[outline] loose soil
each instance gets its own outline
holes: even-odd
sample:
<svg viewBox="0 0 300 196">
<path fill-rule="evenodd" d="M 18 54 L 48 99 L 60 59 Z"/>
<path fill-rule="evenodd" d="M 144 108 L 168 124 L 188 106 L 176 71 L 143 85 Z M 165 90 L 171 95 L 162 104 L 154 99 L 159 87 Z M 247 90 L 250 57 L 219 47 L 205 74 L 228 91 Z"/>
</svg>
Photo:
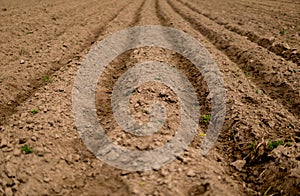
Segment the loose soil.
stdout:
<svg viewBox="0 0 300 196">
<path fill-rule="evenodd" d="M 281 1 L 277 0 L 226 0 L 222 1 L 212 0 L 199 1 L 195 0 L 128 0 L 120 1 L 88 0 L 84 1 L 42 0 L 14 0 L 8 1 L 0 0 L 0 132 L 0 195 L 299 195 L 300 185 L 300 14 L 300 2 L 296 0 Z M 167 26 L 182 30 L 194 37 L 208 50 L 221 71 L 227 93 L 227 110 L 223 129 L 213 149 L 202 158 L 198 153 L 208 125 L 199 115 L 199 126 L 197 134 L 190 146 L 174 161 L 160 168 L 142 172 L 131 172 L 117 169 L 97 159 L 83 143 L 76 129 L 72 111 L 72 90 L 77 71 L 89 50 L 98 42 L 117 31 L 130 27 L 149 24 Z M 129 108 L 134 118 L 141 123 L 149 122 L 149 106 L 158 100 L 166 106 L 167 119 L 161 130 L 152 136 L 136 137 L 124 131 L 115 121 L 110 104 L 111 94 L 115 83 L 119 77 L 135 64 L 151 60 L 165 62 L 183 72 L 196 89 L 202 115 L 211 113 L 210 96 L 206 83 L 201 74 L 189 60 L 170 50 L 154 47 L 143 47 L 134 49 L 121 54 L 109 64 L 99 79 L 95 103 L 99 120 L 109 137 L 114 143 L 129 149 L 148 150 L 162 146 L 172 138 L 179 124 L 180 118 L 179 101 L 174 92 L 166 86 L 155 82 L 147 83 L 137 88 L 131 95 Z M 33 149 L 31 153 L 24 153 L 24 145 Z"/>
</svg>

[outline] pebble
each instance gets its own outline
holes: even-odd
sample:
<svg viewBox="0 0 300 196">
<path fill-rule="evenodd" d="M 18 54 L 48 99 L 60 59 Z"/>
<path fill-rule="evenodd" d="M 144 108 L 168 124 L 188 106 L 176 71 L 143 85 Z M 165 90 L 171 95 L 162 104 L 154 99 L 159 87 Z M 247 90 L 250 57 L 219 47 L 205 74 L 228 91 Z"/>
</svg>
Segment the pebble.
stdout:
<svg viewBox="0 0 300 196">
<path fill-rule="evenodd" d="M 6 166 L 5 164 L 5 173 L 6 173 L 8 177 L 15 177 L 17 172 L 17 166 L 14 164 L 10 162 L 7 162 Z"/>
<path fill-rule="evenodd" d="M 8 144 L 7 140 L 4 138 L 1 139 L 0 148 L 3 148 L 7 146 Z"/>
<path fill-rule="evenodd" d="M 239 171 L 241 171 L 244 166 L 246 163 L 246 161 L 244 160 L 238 160 L 236 161 L 231 163 L 230 165 L 232 166 Z"/>
<path fill-rule="evenodd" d="M 62 190 L 60 186 L 56 184 L 55 184 L 53 188 L 51 189 L 57 194 L 59 194 L 61 191 Z"/>
<path fill-rule="evenodd" d="M 22 60 L 21 59 L 20 64 L 24 64 L 25 62 L 26 61 Z"/>
<path fill-rule="evenodd" d="M 192 177 L 196 176 L 195 172 L 191 169 L 187 171 L 187 175 L 188 177 Z"/>
<path fill-rule="evenodd" d="M 5 190 L 5 195 L 8 196 L 13 196 L 13 192 L 11 188 L 10 187 L 6 187 Z"/>
<path fill-rule="evenodd" d="M 44 148 L 38 147 L 36 147 L 34 151 L 36 155 L 40 156 L 44 156 L 45 152 Z"/>
<path fill-rule="evenodd" d="M 44 176 L 43 181 L 46 183 L 50 182 L 50 178 L 46 177 L 45 178 Z"/>
<path fill-rule="evenodd" d="M 169 183 L 167 186 L 167 188 L 171 190 L 173 187 L 172 183 Z"/>
<path fill-rule="evenodd" d="M 15 150 L 14 148 L 13 154 L 14 156 L 18 156 L 21 155 L 21 150 L 16 148 Z"/>
</svg>

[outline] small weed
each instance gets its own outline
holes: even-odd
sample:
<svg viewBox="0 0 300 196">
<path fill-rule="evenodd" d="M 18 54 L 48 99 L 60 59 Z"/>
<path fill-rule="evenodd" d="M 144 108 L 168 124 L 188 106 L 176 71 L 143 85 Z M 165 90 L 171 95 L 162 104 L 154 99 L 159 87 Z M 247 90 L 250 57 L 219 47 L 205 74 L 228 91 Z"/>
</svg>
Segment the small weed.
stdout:
<svg viewBox="0 0 300 196">
<path fill-rule="evenodd" d="M 158 120 L 159 123 L 164 123 L 164 120 Z"/>
<path fill-rule="evenodd" d="M 125 95 L 126 96 L 128 96 L 136 91 L 136 89 L 130 89 L 132 90 L 127 91 Z"/>
<path fill-rule="evenodd" d="M 254 149 L 254 148 L 256 144 L 252 141 L 248 146 L 248 149 Z"/>
<path fill-rule="evenodd" d="M 202 137 L 206 137 L 206 134 L 204 133 L 200 133 L 199 136 Z"/>
<path fill-rule="evenodd" d="M 269 140 L 268 144 L 270 145 L 268 145 L 270 150 L 272 150 L 277 147 L 284 144 L 285 143 L 281 140 L 275 141 L 271 141 Z"/>
<path fill-rule="evenodd" d="M 50 76 L 45 76 L 42 78 L 44 82 L 51 83 L 52 82 L 52 78 L 51 80 Z"/>
<path fill-rule="evenodd" d="M 285 144 L 290 147 L 291 146 L 292 146 L 291 142 L 290 141 Z"/>
<path fill-rule="evenodd" d="M 25 51 L 23 47 L 21 50 L 20 48 L 19 55 L 21 56 L 25 54 Z"/>
<path fill-rule="evenodd" d="M 32 109 L 30 112 L 33 114 L 36 114 L 40 111 L 37 109 Z"/>
<path fill-rule="evenodd" d="M 281 29 L 280 31 L 280 35 L 284 35 L 286 33 L 284 29 Z"/>
<path fill-rule="evenodd" d="M 156 80 L 159 80 L 160 82 L 161 78 L 157 77 L 153 78 Z"/>
<path fill-rule="evenodd" d="M 270 185 L 267 190 L 264 192 L 264 196 L 267 196 L 267 193 L 270 191 L 271 187 Z"/>
<path fill-rule="evenodd" d="M 29 154 L 33 152 L 33 149 L 32 148 L 27 146 L 27 145 L 26 143 L 23 147 L 22 145 L 21 151 L 25 153 L 25 154 Z"/>
<path fill-rule="evenodd" d="M 249 77 L 250 75 L 250 73 L 246 70 L 244 70 L 244 73 L 246 77 Z"/>
<path fill-rule="evenodd" d="M 202 121 L 206 123 L 210 121 L 211 115 L 210 114 L 206 114 L 202 116 Z"/>
<path fill-rule="evenodd" d="M 145 182 L 140 182 L 140 186 L 144 186 L 145 184 Z"/>
<path fill-rule="evenodd" d="M 259 90 L 258 89 L 255 91 L 257 95 L 258 93 L 259 95 Z"/>
</svg>

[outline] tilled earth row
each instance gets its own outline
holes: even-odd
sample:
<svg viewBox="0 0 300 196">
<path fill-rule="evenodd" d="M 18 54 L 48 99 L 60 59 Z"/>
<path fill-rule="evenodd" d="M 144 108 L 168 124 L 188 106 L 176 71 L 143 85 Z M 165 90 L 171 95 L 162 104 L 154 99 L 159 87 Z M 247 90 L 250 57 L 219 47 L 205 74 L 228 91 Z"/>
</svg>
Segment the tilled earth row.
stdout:
<svg viewBox="0 0 300 196">
<path fill-rule="evenodd" d="M 217 1 L 213 0 L 200 2 L 192 0 L 162 1 L 157 0 L 119 1 L 50 1 L 25 1 L 14 0 L 0 3 L 1 24 L 0 33 L 1 56 L 0 85 L 0 195 L 191 195 L 261 195 L 266 194 L 297 195 L 300 188 L 300 144 L 300 106 L 299 31 L 300 25 L 299 2 L 295 0 L 288 1 Z M 211 54 L 222 74 L 227 93 L 227 110 L 224 127 L 214 149 L 202 158 L 198 154 L 208 125 L 200 116 L 198 133 L 189 148 L 174 161 L 158 169 L 142 172 L 122 171 L 102 162 L 89 152 L 77 133 L 72 112 L 72 90 L 77 71 L 87 53 L 94 44 L 115 32 L 133 26 L 150 24 L 167 26 L 182 30 L 196 38 Z M 179 103 L 173 91 L 167 87 L 158 83 L 151 83 L 141 86 L 131 94 L 130 109 L 135 119 L 144 123 L 149 121 L 148 108 L 154 101 L 164 102 L 168 113 L 167 120 L 161 130 L 152 137 L 135 137 L 123 131 L 115 121 L 110 103 L 111 93 L 118 78 L 135 64 L 151 60 L 165 62 L 175 67 L 184 73 L 196 89 L 200 104 L 201 114 L 210 114 L 210 98 L 208 89 L 204 79 L 191 62 L 175 52 L 157 47 L 144 47 L 128 51 L 120 55 L 108 65 L 103 74 L 99 79 L 96 100 L 97 111 L 100 122 L 113 142 L 129 149 L 148 150 L 164 145 L 173 135 L 178 126 L 180 117 Z M 29 149 L 24 150 L 25 144 Z"/>
</svg>

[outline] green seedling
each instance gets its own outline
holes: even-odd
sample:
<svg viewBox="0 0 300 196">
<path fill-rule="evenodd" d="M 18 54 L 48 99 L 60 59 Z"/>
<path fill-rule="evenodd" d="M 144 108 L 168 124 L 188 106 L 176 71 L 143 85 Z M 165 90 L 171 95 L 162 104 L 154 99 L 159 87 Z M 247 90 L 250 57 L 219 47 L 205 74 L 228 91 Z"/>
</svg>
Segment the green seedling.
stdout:
<svg viewBox="0 0 300 196">
<path fill-rule="evenodd" d="M 206 114 L 202 116 L 202 121 L 206 123 L 210 121 L 211 115 L 210 114 Z"/>
<path fill-rule="evenodd" d="M 33 114 L 36 114 L 40 111 L 37 109 L 32 109 L 30 112 Z"/>
<path fill-rule="evenodd" d="M 264 196 L 267 196 L 267 193 L 270 191 L 271 187 L 270 185 L 267 190 L 264 192 Z"/>
<path fill-rule="evenodd" d="M 45 76 L 42 78 L 44 82 L 51 83 L 52 81 L 50 77 L 51 76 Z"/>
<path fill-rule="evenodd" d="M 280 35 L 284 35 L 285 34 L 285 30 L 283 29 L 280 30 Z"/>
<path fill-rule="evenodd" d="M 145 184 L 145 182 L 140 182 L 140 186 L 144 186 Z"/>
<path fill-rule="evenodd" d="M 259 90 L 254 91 L 257 93 L 255 94 L 259 94 Z"/>
<path fill-rule="evenodd" d="M 158 120 L 159 123 L 164 123 L 164 120 Z"/>
<path fill-rule="evenodd" d="M 25 153 L 25 154 L 29 154 L 33 152 L 33 149 L 32 148 L 27 146 L 27 145 L 26 143 L 23 147 L 22 145 L 21 151 Z"/>
<path fill-rule="evenodd" d="M 270 150 L 272 150 L 277 147 L 284 144 L 285 143 L 281 140 L 277 140 L 279 141 L 271 141 L 267 142 L 270 144 L 268 145 Z"/>
<path fill-rule="evenodd" d="M 248 146 L 248 149 L 254 149 L 255 145 L 256 144 L 252 141 Z"/>
<path fill-rule="evenodd" d="M 250 75 L 250 73 L 246 70 L 245 69 L 244 73 L 246 77 L 249 77 Z"/>
<path fill-rule="evenodd" d="M 202 137 L 206 137 L 206 134 L 204 133 L 200 133 L 199 136 Z"/>
<path fill-rule="evenodd" d="M 22 48 L 19 52 L 20 57 L 21 56 L 25 54 L 25 50 Z"/>
<path fill-rule="evenodd" d="M 127 91 L 125 95 L 126 96 L 128 96 L 136 91 L 136 89 L 130 89 L 132 90 Z"/>
</svg>

